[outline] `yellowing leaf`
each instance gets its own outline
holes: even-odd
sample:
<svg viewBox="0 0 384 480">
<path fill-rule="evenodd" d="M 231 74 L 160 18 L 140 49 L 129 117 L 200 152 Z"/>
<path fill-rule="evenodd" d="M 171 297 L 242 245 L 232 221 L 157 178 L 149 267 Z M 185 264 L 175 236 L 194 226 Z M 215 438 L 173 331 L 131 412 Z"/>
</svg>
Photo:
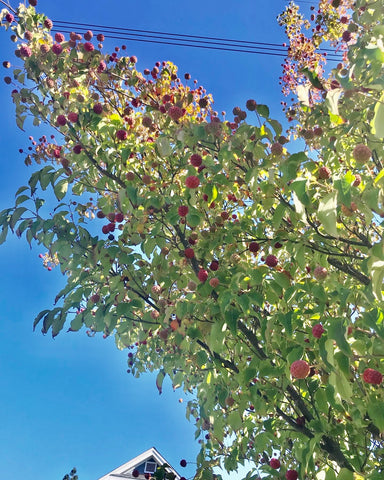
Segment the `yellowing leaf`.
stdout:
<svg viewBox="0 0 384 480">
<path fill-rule="evenodd" d="M 384 138 L 384 96 L 383 94 L 380 101 L 376 103 L 375 108 L 375 113 L 374 117 L 371 122 L 371 128 L 372 132 L 376 137 L 380 138 Z"/>
</svg>

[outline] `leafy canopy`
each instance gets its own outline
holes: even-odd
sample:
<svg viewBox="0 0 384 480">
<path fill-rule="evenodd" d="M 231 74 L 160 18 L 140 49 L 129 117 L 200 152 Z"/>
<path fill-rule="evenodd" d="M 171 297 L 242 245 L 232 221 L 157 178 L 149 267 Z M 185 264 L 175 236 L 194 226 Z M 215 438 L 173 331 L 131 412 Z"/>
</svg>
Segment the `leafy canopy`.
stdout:
<svg viewBox="0 0 384 480">
<path fill-rule="evenodd" d="M 119 349 L 128 349 L 129 369 L 135 377 L 146 371 L 156 371 L 160 394 L 164 377 L 170 376 L 173 386 L 194 393 L 186 414 L 196 422 L 196 436 L 201 442 L 196 478 L 212 479 L 212 468 L 222 462 L 228 472 L 249 459 L 256 466 L 246 477 L 289 478 L 332 480 L 383 478 L 384 417 L 382 380 L 384 352 L 383 301 L 384 252 L 383 247 L 384 185 L 383 2 L 322 0 L 307 21 L 292 2 L 279 18 L 291 42 L 282 80 L 283 87 L 298 94 L 296 104 L 285 107 L 293 127 L 284 136 L 281 124 L 270 118 L 268 107 L 248 99 L 247 112 L 236 106 L 233 122 L 223 122 L 212 109 L 212 99 L 203 88 L 180 81 L 176 67 L 168 61 L 142 73 L 135 68 L 136 58 L 102 52 L 103 35 L 51 35 L 52 22 L 32 7 L 18 6 L 16 21 L 9 8 L 1 12 L 1 24 L 13 34 L 17 45 L 13 77 L 8 77 L 20 129 L 29 116 L 36 126 L 43 124 L 57 130 L 56 137 L 41 136 L 24 162 L 34 167 L 29 182 L 17 191 L 15 205 L 0 212 L 1 243 L 9 231 L 45 247 L 44 266 L 61 268 L 66 284 L 55 298 L 54 306 L 38 314 L 33 325 L 55 336 L 65 327 L 74 333 L 84 327 L 88 334 L 114 335 Z M 344 51 L 343 61 L 327 77 L 319 47 L 326 40 Z M 294 139 L 299 136 L 304 146 L 298 153 Z"/>
</svg>

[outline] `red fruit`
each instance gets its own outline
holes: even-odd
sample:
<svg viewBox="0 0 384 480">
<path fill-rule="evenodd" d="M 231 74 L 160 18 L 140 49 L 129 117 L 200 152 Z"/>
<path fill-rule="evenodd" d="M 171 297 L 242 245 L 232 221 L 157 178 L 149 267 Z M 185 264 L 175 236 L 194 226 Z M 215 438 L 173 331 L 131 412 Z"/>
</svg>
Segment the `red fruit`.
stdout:
<svg viewBox="0 0 384 480">
<path fill-rule="evenodd" d="M 127 172 L 126 177 L 127 180 L 129 181 L 133 181 L 135 178 L 135 173 L 133 172 Z"/>
<path fill-rule="evenodd" d="M 108 224 L 108 226 L 109 232 L 113 232 L 114 231 L 116 227 L 115 223 L 112 223 L 112 222 Z"/>
<path fill-rule="evenodd" d="M 109 233 L 109 225 L 104 225 L 102 228 L 102 233 L 107 234 Z"/>
<path fill-rule="evenodd" d="M 198 167 L 202 164 L 202 158 L 201 156 L 197 154 L 193 154 L 190 158 L 190 162 L 193 166 Z"/>
<path fill-rule="evenodd" d="M 105 38 L 103 34 L 98 34 L 97 37 L 96 36 L 98 42 L 103 42 Z"/>
<path fill-rule="evenodd" d="M 41 53 L 46 54 L 50 51 L 50 49 L 49 45 L 45 44 L 42 44 L 40 47 L 40 49 Z"/>
<path fill-rule="evenodd" d="M 135 468 L 132 472 L 132 476 L 135 478 L 139 477 L 139 471 L 136 469 Z"/>
<path fill-rule="evenodd" d="M 356 145 L 353 151 L 353 156 L 357 162 L 361 163 L 365 163 L 371 159 L 372 152 L 371 151 L 368 146 L 361 144 L 357 144 L 359 145 Z"/>
<path fill-rule="evenodd" d="M 84 50 L 88 52 L 90 52 L 94 50 L 94 45 L 92 43 L 88 42 L 87 42 L 85 43 L 84 44 Z"/>
<path fill-rule="evenodd" d="M 67 122 L 66 117 L 63 115 L 59 115 L 56 122 L 58 126 L 65 126 Z"/>
<path fill-rule="evenodd" d="M 298 379 L 302 379 L 306 378 L 309 374 L 310 370 L 310 368 L 307 362 L 303 360 L 297 360 L 292 363 L 290 369 L 291 376 Z"/>
<path fill-rule="evenodd" d="M 100 61 L 100 62 L 97 68 L 98 73 L 100 73 L 106 70 L 107 66 L 105 62 L 104 61 Z"/>
<path fill-rule="evenodd" d="M 119 212 L 119 214 L 118 212 L 115 216 L 115 221 L 119 223 L 120 223 L 124 220 L 124 216 L 123 214 Z"/>
<path fill-rule="evenodd" d="M 136 56 L 131 56 L 130 58 L 130 62 L 135 64 L 138 61 Z"/>
<path fill-rule="evenodd" d="M 295 470 L 287 470 L 285 476 L 287 480 L 297 480 L 298 478 L 298 472 Z"/>
<path fill-rule="evenodd" d="M 251 242 L 249 245 L 249 250 L 253 253 L 257 253 L 260 249 L 260 245 L 256 242 Z"/>
<path fill-rule="evenodd" d="M 312 328 L 312 335 L 316 338 L 321 338 L 322 335 L 325 331 L 322 325 L 320 323 L 315 325 Z"/>
<path fill-rule="evenodd" d="M 23 57 L 29 57 L 33 54 L 32 53 L 31 49 L 27 46 L 22 46 L 19 51 L 22 58 Z"/>
<path fill-rule="evenodd" d="M 179 206 L 178 209 L 178 215 L 182 217 L 185 217 L 187 215 L 189 210 L 188 206 Z"/>
<path fill-rule="evenodd" d="M 313 131 L 316 137 L 317 136 L 322 136 L 323 132 L 323 129 L 320 127 L 315 127 Z"/>
<path fill-rule="evenodd" d="M 57 43 L 52 45 L 51 49 L 54 54 L 59 55 L 62 53 L 63 49 L 61 45 L 62 44 Z"/>
<path fill-rule="evenodd" d="M 145 185 L 149 185 L 151 183 L 152 179 L 149 175 L 143 175 L 142 180 Z"/>
<path fill-rule="evenodd" d="M 209 268 L 213 271 L 217 271 L 219 268 L 219 262 L 217 260 L 213 260 L 209 266 Z"/>
<path fill-rule="evenodd" d="M 195 255 L 194 252 L 193 248 L 186 248 L 184 252 L 186 258 L 190 259 L 194 258 Z"/>
<path fill-rule="evenodd" d="M 64 42 L 65 38 L 63 34 L 61 33 L 56 33 L 55 36 L 55 41 L 59 43 L 60 43 Z"/>
<path fill-rule="evenodd" d="M 200 269 L 200 271 L 198 273 L 198 278 L 203 284 L 208 278 L 208 272 L 205 270 L 204 269 Z"/>
<path fill-rule="evenodd" d="M 98 211 L 96 215 L 98 219 L 99 218 L 100 219 L 105 218 L 105 214 L 100 210 L 101 211 Z"/>
<path fill-rule="evenodd" d="M 44 26 L 49 30 L 51 30 L 53 26 L 53 22 L 49 19 L 47 18 L 44 22 Z"/>
<path fill-rule="evenodd" d="M 93 303 L 98 303 L 100 299 L 100 295 L 99 294 L 95 294 L 91 296 L 90 299 Z"/>
<path fill-rule="evenodd" d="M 216 277 L 209 279 L 209 283 L 212 288 L 216 288 L 219 284 L 220 283 L 218 278 Z"/>
<path fill-rule="evenodd" d="M 82 150 L 82 146 L 80 145 L 75 145 L 73 149 L 73 152 L 76 154 L 80 154 Z"/>
<path fill-rule="evenodd" d="M 34 7 L 37 5 L 37 0 L 28 0 L 30 5 Z"/>
<path fill-rule="evenodd" d="M 184 459 L 183 458 L 180 462 L 180 466 L 182 467 L 186 467 L 187 463 L 188 462 Z"/>
<path fill-rule="evenodd" d="M 86 41 L 90 41 L 93 37 L 93 32 L 89 30 L 84 34 L 84 38 Z"/>
<path fill-rule="evenodd" d="M 352 36 L 351 32 L 350 32 L 347 30 L 343 32 L 342 36 L 342 40 L 345 42 L 349 42 L 351 40 Z"/>
<path fill-rule="evenodd" d="M 184 111 L 182 108 L 175 106 L 173 106 L 168 109 L 168 114 L 171 119 L 176 122 L 177 121 L 183 116 L 185 112 Z"/>
<path fill-rule="evenodd" d="M 121 141 L 126 140 L 128 136 L 128 134 L 126 130 L 118 130 L 116 133 L 116 138 Z"/>
<path fill-rule="evenodd" d="M 330 168 L 326 167 L 327 166 L 323 166 L 319 168 L 318 175 L 318 179 L 322 180 L 329 179 L 331 176 L 331 172 Z"/>
<path fill-rule="evenodd" d="M 276 458 L 272 458 L 269 463 L 271 468 L 275 469 L 279 469 L 281 465 L 280 461 Z"/>
<path fill-rule="evenodd" d="M 192 189 L 198 188 L 199 184 L 200 186 L 200 181 L 198 177 L 196 176 L 190 176 L 186 178 L 185 183 L 186 187 Z"/>
<path fill-rule="evenodd" d="M 368 368 L 364 370 L 363 375 L 363 379 L 365 383 L 377 385 L 381 384 L 383 380 L 383 376 L 379 371 L 369 368 Z"/>
<path fill-rule="evenodd" d="M 257 104 L 255 100 L 251 99 L 247 100 L 246 104 L 246 108 L 250 111 L 254 111 L 256 108 Z"/>
<path fill-rule="evenodd" d="M 226 211 L 222 211 L 220 215 L 222 219 L 227 220 L 229 217 L 229 213 Z"/>
<path fill-rule="evenodd" d="M 70 112 L 69 114 L 68 112 L 68 120 L 73 123 L 76 123 L 78 120 L 78 114 L 74 112 Z"/>
<path fill-rule="evenodd" d="M 265 260 L 265 264 L 270 267 L 274 267 L 277 266 L 278 262 L 278 260 L 276 256 L 272 255 L 268 255 Z"/>
<path fill-rule="evenodd" d="M 99 103 L 96 103 L 93 107 L 93 112 L 96 114 L 101 114 L 103 110 L 103 105 Z"/>
<path fill-rule="evenodd" d="M 276 142 L 271 147 L 271 152 L 274 156 L 278 156 L 282 155 L 283 151 L 283 147 L 280 143 Z"/>
<path fill-rule="evenodd" d="M 7 13 L 5 17 L 5 19 L 8 23 L 12 23 L 14 19 L 14 17 L 11 13 Z"/>
<path fill-rule="evenodd" d="M 328 273 L 327 269 L 323 267 L 319 266 L 318 266 L 314 269 L 313 273 L 314 277 L 318 280 L 323 280 L 327 277 Z"/>
</svg>

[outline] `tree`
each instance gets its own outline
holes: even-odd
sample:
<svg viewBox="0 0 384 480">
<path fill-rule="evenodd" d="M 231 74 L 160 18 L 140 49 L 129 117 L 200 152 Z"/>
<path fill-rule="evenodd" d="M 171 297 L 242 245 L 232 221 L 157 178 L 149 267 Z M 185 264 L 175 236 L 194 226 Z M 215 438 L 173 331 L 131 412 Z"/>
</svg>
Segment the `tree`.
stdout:
<svg viewBox="0 0 384 480">
<path fill-rule="evenodd" d="M 135 377 L 146 371 L 157 371 L 157 386 L 161 394 L 163 378 L 169 376 L 174 387 L 194 393 L 186 414 L 195 421 L 201 444 L 196 478 L 212 479 L 212 468 L 221 461 L 229 472 L 247 459 L 255 462 L 255 469 L 246 476 L 295 479 L 380 479 L 383 475 L 384 422 L 382 378 L 384 353 L 383 302 L 384 253 L 383 248 L 384 185 L 383 150 L 383 9 L 380 1 L 320 1 L 317 16 L 305 23 L 292 2 L 280 18 L 291 43 L 282 82 L 299 94 L 296 104 L 287 108 L 287 115 L 295 126 L 285 137 L 280 123 L 270 118 L 268 107 L 250 99 L 245 103 L 256 124 L 246 123 L 247 112 L 235 106 L 233 122 L 222 122 L 212 108 L 212 100 L 202 87 L 190 88 L 182 83 L 173 64 L 166 62 L 142 73 L 135 69 L 136 58 L 104 53 L 91 34 L 51 35 L 52 22 L 32 7 L 18 6 L 16 22 L 9 8 L 1 12 L 2 24 L 15 35 L 19 67 L 7 82 L 19 85 L 11 92 L 20 129 L 29 115 L 35 125 L 46 124 L 56 129 L 60 138 L 41 136 L 26 159 L 26 165 L 38 164 L 27 185 L 18 189 L 15 206 L 0 212 L 1 243 L 10 231 L 45 246 L 44 266 L 60 268 L 67 283 L 56 297 L 54 307 L 39 313 L 33 325 L 56 336 L 66 324 L 71 332 L 86 328 L 89 334 L 115 335 L 118 348 L 128 349 L 129 369 Z M 344 61 L 327 75 L 317 54 L 322 40 L 344 45 Z M 313 24 L 312 38 L 306 38 L 299 28 Z M 298 134 L 306 145 L 299 153 L 293 140 Z M 302 43 L 312 51 L 303 63 Z M 52 206 L 51 191 L 58 201 Z"/>
</svg>

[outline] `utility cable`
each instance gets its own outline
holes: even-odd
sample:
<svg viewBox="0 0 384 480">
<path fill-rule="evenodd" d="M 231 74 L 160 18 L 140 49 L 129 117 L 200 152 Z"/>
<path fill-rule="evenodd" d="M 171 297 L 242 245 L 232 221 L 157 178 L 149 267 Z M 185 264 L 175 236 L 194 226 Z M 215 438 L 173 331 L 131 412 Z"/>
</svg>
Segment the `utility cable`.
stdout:
<svg viewBox="0 0 384 480">
<path fill-rule="evenodd" d="M 96 29 L 103 33 L 106 38 L 132 41 L 188 47 L 244 53 L 250 53 L 285 57 L 287 54 L 287 49 L 280 44 L 263 42 L 248 41 L 216 37 L 212 37 L 193 35 L 188 35 L 148 30 L 131 29 L 120 27 L 114 27 L 92 24 L 54 20 L 54 30 L 63 33 L 71 33 L 67 29 L 73 28 L 87 31 L 91 28 Z M 328 60 L 333 61 L 340 61 L 341 57 L 331 49 L 324 49 L 323 51 L 330 52 L 327 56 Z"/>
</svg>

